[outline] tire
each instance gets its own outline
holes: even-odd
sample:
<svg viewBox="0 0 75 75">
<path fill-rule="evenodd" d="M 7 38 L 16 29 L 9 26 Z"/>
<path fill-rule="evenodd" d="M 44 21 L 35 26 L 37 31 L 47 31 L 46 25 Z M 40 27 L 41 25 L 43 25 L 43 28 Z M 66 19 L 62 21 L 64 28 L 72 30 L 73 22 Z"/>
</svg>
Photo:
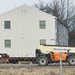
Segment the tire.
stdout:
<svg viewBox="0 0 75 75">
<path fill-rule="evenodd" d="M 75 56 L 71 56 L 68 60 L 69 65 L 73 65 L 71 66 L 75 65 Z"/>
<path fill-rule="evenodd" d="M 43 56 L 39 58 L 38 61 L 39 66 L 47 66 L 48 64 L 48 58 L 44 56 Z"/>
</svg>

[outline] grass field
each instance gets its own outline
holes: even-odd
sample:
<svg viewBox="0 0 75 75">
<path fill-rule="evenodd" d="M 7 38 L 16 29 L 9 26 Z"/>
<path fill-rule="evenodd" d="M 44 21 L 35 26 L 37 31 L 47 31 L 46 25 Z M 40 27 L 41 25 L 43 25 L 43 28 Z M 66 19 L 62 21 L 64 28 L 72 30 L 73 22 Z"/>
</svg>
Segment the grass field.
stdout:
<svg viewBox="0 0 75 75">
<path fill-rule="evenodd" d="M 44 67 L 29 67 L 15 68 L 11 67 L 9 68 L 0 68 L 0 75 L 60 75 L 60 67 L 58 66 L 48 66 Z M 75 75 L 75 67 L 63 67 L 63 75 Z"/>
</svg>

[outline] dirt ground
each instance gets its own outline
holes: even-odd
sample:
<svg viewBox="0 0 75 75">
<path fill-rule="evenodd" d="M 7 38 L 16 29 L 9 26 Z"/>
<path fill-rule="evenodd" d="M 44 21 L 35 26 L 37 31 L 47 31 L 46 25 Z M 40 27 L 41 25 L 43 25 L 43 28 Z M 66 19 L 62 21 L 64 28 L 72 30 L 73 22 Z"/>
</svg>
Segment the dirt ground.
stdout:
<svg viewBox="0 0 75 75">
<path fill-rule="evenodd" d="M 54 66 L 55 67 L 50 66 L 52 67 L 48 66 L 50 67 L 32 67 L 18 68 L 11 68 L 13 67 L 7 68 L 0 68 L 0 75 L 60 75 L 60 67 Z M 63 75 L 75 75 L 75 67 L 63 67 Z"/>
</svg>

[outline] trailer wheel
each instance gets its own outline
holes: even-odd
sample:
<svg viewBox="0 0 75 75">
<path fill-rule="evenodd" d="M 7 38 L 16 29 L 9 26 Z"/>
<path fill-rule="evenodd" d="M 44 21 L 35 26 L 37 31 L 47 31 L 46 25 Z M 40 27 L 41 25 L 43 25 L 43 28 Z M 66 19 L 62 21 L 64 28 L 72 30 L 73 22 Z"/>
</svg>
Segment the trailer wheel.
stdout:
<svg viewBox="0 0 75 75">
<path fill-rule="evenodd" d="M 69 65 L 73 65 L 71 66 L 75 65 L 75 56 L 72 56 L 68 59 Z"/>
<path fill-rule="evenodd" d="M 48 65 L 48 58 L 44 56 L 41 56 L 38 60 L 38 64 L 41 66 L 45 66 Z"/>
</svg>

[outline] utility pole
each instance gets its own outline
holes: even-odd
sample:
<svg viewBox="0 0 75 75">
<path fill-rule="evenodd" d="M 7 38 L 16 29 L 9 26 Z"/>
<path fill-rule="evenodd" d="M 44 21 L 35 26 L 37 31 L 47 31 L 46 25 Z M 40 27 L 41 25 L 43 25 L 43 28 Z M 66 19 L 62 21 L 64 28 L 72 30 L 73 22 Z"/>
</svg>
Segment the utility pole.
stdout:
<svg viewBox="0 0 75 75">
<path fill-rule="evenodd" d="M 60 75 L 64 75 L 61 73 L 63 73 L 62 70 L 62 52 L 60 52 Z"/>
</svg>

